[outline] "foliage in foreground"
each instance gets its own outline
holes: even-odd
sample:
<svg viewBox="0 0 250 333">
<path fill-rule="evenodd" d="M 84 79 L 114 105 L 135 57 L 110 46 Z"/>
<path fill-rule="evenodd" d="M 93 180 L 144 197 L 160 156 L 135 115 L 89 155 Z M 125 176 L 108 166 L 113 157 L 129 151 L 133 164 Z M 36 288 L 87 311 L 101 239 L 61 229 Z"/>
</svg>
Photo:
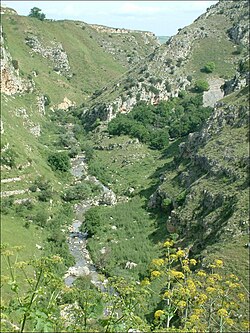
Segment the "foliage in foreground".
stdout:
<svg viewBox="0 0 250 333">
<path fill-rule="evenodd" d="M 14 331 L 23 332 L 31 331 L 36 332 L 56 332 L 60 331 L 69 332 L 86 332 L 90 331 L 103 332 L 125 332 L 132 328 L 137 330 L 157 332 L 222 332 L 247 330 L 248 324 L 244 317 L 238 316 L 245 298 L 244 292 L 242 292 L 240 282 L 235 275 L 224 276 L 220 272 L 223 268 L 223 263 L 219 258 L 207 268 L 196 270 L 197 261 L 186 257 L 185 251 L 173 247 L 173 242 L 167 240 L 163 245 L 167 252 L 165 258 L 153 259 L 150 279 L 145 279 L 141 282 L 127 281 L 122 278 L 111 278 L 100 294 L 85 278 L 79 279 L 73 287 L 65 286 L 63 280 L 56 273 L 55 267 L 63 263 L 59 256 L 44 257 L 28 262 L 19 262 L 15 254 L 20 248 L 11 249 L 2 245 L 2 257 L 8 263 L 9 275 L 2 277 L 2 285 L 8 284 L 13 294 L 10 300 L 2 302 L 1 320 L 2 326 L 2 332 Z M 145 310 L 147 299 L 152 297 L 155 281 L 160 281 L 162 288 L 161 296 L 162 300 L 154 314 L 154 319 L 150 325 L 143 316 L 137 315 Z M 24 274 L 28 286 L 20 285 L 18 281 L 19 274 Z"/>
</svg>

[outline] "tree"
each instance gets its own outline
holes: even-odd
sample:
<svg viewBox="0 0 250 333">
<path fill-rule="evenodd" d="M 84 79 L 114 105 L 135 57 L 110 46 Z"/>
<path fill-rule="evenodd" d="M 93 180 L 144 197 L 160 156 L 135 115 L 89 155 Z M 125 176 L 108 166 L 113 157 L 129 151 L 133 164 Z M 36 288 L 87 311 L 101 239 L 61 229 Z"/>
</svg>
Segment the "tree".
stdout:
<svg viewBox="0 0 250 333">
<path fill-rule="evenodd" d="M 37 7 L 33 7 L 30 11 L 29 17 L 30 15 L 30 17 L 34 17 L 42 21 L 45 19 L 45 14 L 40 11 L 42 10 Z"/>
</svg>

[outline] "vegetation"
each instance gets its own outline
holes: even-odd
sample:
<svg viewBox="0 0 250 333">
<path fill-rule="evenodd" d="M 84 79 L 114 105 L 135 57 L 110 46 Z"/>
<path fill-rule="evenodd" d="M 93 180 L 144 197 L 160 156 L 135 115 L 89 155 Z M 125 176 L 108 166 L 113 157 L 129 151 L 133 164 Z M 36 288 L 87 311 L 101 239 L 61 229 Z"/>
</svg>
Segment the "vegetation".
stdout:
<svg viewBox="0 0 250 333">
<path fill-rule="evenodd" d="M 158 332 L 174 332 L 195 331 L 193 332 L 216 330 L 223 332 L 233 329 L 243 330 L 247 329 L 249 324 L 246 317 L 238 318 L 237 313 L 245 299 L 245 291 L 241 289 L 240 280 L 233 274 L 227 277 L 223 275 L 223 260 L 217 259 L 205 269 L 195 269 L 198 264 L 197 260 L 185 257 L 186 253 L 181 249 L 172 248 L 172 240 L 166 240 L 163 245 L 167 249 L 166 258 L 153 259 L 151 265 L 151 279 L 146 278 L 138 284 L 132 279 L 128 283 L 122 278 L 113 277 L 109 282 L 104 292 L 98 293 L 89 283 L 88 279 L 79 279 L 72 288 L 65 287 L 62 281 L 55 272 L 62 264 L 62 259 L 58 256 L 43 257 L 29 262 L 21 262 L 17 260 L 16 251 L 20 251 L 20 248 L 9 249 L 6 245 L 2 245 L 2 254 L 7 263 L 10 274 L 3 278 L 9 283 L 12 296 L 8 302 L 2 305 L 3 314 L 4 318 L 2 328 L 4 332 L 13 329 L 23 332 L 30 330 L 37 331 L 76 331 L 80 330 L 86 332 L 91 330 L 117 332 L 127 330 L 132 326 L 140 330 L 149 331 L 150 325 L 140 313 L 140 306 L 146 307 L 146 301 L 153 296 L 155 283 L 162 285 L 161 300 L 156 311 L 151 316 L 151 332 Z M 36 278 L 26 280 L 28 284 L 28 290 L 25 297 L 21 296 L 20 289 L 19 274 L 27 276 L 28 266 L 31 266 Z M 103 315 L 105 308 L 111 314 L 107 316 Z M 14 321 L 13 316 L 14 312 L 16 316 Z"/>
<path fill-rule="evenodd" d="M 169 53 L 164 51 L 170 46 L 163 45 L 154 50 L 155 44 L 149 35 L 128 32 L 126 34 L 99 32 L 83 22 L 66 21 L 55 22 L 38 16 L 43 14 L 39 8 L 33 8 L 33 17 L 2 14 L 4 48 L 10 53 L 9 64 L 29 87 L 22 94 L 2 94 L 1 148 L 2 195 L 1 203 L 3 245 L 1 247 L 1 329 L 4 332 L 246 332 L 250 328 L 247 319 L 249 313 L 248 299 L 249 281 L 249 244 L 248 233 L 249 175 L 248 153 L 249 136 L 247 123 L 249 96 L 248 86 L 224 97 L 222 103 L 216 105 L 216 111 L 206 122 L 213 109 L 202 105 L 202 93 L 209 88 L 206 80 L 221 77 L 227 80 L 230 89 L 237 69 L 244 78 L 249 70 L 249 61 L 245 49 L 240 43 L 238 48 L 229 37 L 233 24 L 240 27 L 246 13 L 240 12 L 241 3 L 219 2 L 206 18 L 204 15 L 171 40 L 181 47 L 184 33 L 187 43 L 193 30 L 197 32 L 188 57 L 176 57 L 174 48 Z M 87 249 L 97 272 L 77 278 L 71 287 L 67 287 L 64 280 L 65 273 L 70 266 L 77 265 L 68 247 L 68 231 L 73 221 L 84 214 L 81 230 L 87 238 Z M 32 50 L 24 41 L 30 41 L 36 36 L 45 50 L 60 47 L 66 52 L 71 67 L 67 75 L 54 72 L 56 66 L 51 58 L 44 57 Z M 131 96 L 137 103 L 129 114 L 120 114 L 113 104 L 113 111 L 119 114 L 107 124 L 102 121 L 110 101 L 121 95 L 123 104 Z M 91 177 L 75 179 L 70 173 L 71 159 L 79 154 L 86 164 L 83 171 L 96 176 L 98 183 Z M 117 204 L 108 206 L 105 200 L 99 200 L 99 206 L 89 207 L 102 197 L 103 187 L 96 184 L 102 183 L 116 194 Z M 144 98 L 140 86 L 145 88 L 145 93 L 157 96 L 156 105 L 147 104 L 139 99 Z M 66 97 L 77 104 L 65 110 L 58 110 L 58 105 Z M 89 209 L 74 215 L 73 209 L 82 201 Z M 165 88 L 174 97 L 167 101 L 159 101 Z M 86 271 L 93 266 L 86 253 Z M 191 89 L 185 87 L 184 77 L 191 83 Z M 216 15 L 216 6 L 226 8 Z M 204 129 L 199 133 L 189 134 Z"/>
<path fill-rule="evenodd" d="M 203 80 L 197 80 L 195 83 L 195 87 L 194 87 L 197 92 L 201 93 L 205 91 L 208 91 L 209 89 L 209 85 L 207 81 Z"/>
<path fill-rule="evenodd" d="M 57 152 L 50 154 L 48 157 L 48 162 L 52 169 L 52 170 L 57 171 L 57 170 L 60 171 L 65 172 L 69 170 L 70 166 L 70 160 L 68 155 L 67 152 Z"/>
<path fill-rule="evenodd" d="M 40 9 L 37 7 L 33 7 L 30 11 L 30 12 L 29 16 L 32 17 L 36 18 L 42 21 L 46 18 L 44 17 L 46 17 L 44 13 L 42 13 L 41 9 Z"/>
<path fill-rule="evenodd" d="M 119 115 L 108 124 L 108 130 L 110 134 L 115 135 L 125 134 L 137 138 L 142 142 L 149 144 L 150 147 L 156 149 L 162 149 L 168 146 L 168 135 L 175 138 L 186 135 L 197 130 L 209 115 L 211 111 L 211 108 L 202 106 L 202 99 L 200 95 L 194 96 L 182 94 L 180 98 L 174 98 L 167 102 L 161 102 L 156 106 L 150 106 L 143 102 L 139 102 L 127 116 L 123 115 Z M 196 90 L 200 92 L 207 88 L 206 82 L 196 82 Z"/>
<path fill-rule="evenodd" d="M 213 62 L 208 62 L 204 67 L 202 70 L 203 71 L 206 73 L 212 73 L 214 71 L 215 67 L 215 63 Z"/>
</svg>

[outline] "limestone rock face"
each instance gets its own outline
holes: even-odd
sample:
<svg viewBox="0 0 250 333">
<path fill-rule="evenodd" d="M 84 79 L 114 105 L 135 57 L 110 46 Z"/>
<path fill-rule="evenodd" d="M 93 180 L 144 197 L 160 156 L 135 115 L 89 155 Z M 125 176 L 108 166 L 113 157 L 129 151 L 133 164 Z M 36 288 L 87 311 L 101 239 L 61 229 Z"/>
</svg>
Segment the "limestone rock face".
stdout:
<svg viewBox="0 0 250 333">
<path fill-rule="evenodd" d="M 32 49 L 31 53 L 34 52 L 41 55 L 43 57 L 49 59 L 52 63 L 54 67 L 54 69 L 58 74 L 68 76 L 66 77 L 71 77 L 72 75 L 70 72 L 70 67 L 68 58 L 67 54 L 63 48 L 62 44 L 57 42 L 53 41 L 50 46 L 47 46 L 43 45 L 42 41 L 39 40 L 37 36 L 35 36 L 31 35 L 31 36 L 26 37 L 26 44 Z"/>
<path fill-rule="evenodd" d="M 217 78 L 213 78 L 208 80 L 209 86 L 210 87 L 209 90 L 204 92 L 203 95 L 203 105 L 205 106 L 209 106 L 213 107 L 217 101 L 223 98 L 224 94 L 223 89 L 221 88 L 224 83 L 224 80 L 222 79 Z"/>
<path fill-rule="evenodd" d="M 18 14 L 14 9 L 7 7 L 2 4 L 1 3 L 0 10 L 1 16 L 2 14 L 11 15 L 18 15 Z"/>
<path fill-rule="evenodd" d="M 25 91 L 31 90 L 32 89 L 31 84 L 20 78 L 19 73 L 19 69 L 15 69 L 12 60 L 12 58 L 5 45 L 5 43 L 3 35 L 2 27 L 1 25 L 0 29 L 1 59 L 1 93 L 3 93 L 7 95 L 13 95 L 18 93 L 22 93 Z"/>
<path fill-rule="evenodd" d="M 64 99 L 62 103 L 58 104 L 56 108 L 59 110 L 67 110 L 71 107 L 74 107 L 76 105 L 75 102 L 73 102 L 66 97 L 64 97 Z"/>
<path fill-rule="evenodd" d="M 197 48 L 203 50 L 203 45 L 207 39 L 214 39 L 216 43 L 219 43 L 222 37 L 233 42 L 236 50 L 238 44 L 248 45 L 248 4 L 244 1 L 220 1 L 206 10 L 207 11 L 199 17 L 190 25 L 179 30 L 177 34 L 169 39 L 166 43 L 158 47 L 146 57 L 144 63 L 137 66 L 130 70 L 118 81 L 97 96 L 93 96 L 93 104 L 84 114 L 87 122 L 94 123 L 96 119 L 103 121 L 108 122 L 120 113 L 129 113 L 138 101 L 145 101 L 147 104 L 156 105 L 161 101 L 166 101 L 172 97 L 177 97 L 180 91 L 186 90 L 192 84 L 192 77 L 201 68 L 195 68 L 193 62 Z M 204 106 L 214 106 L 227 92 L 220 87 L 224 85 L 224 80 L 216 76 L 211 75 L 210 90 L 204 93 Z M 227 28 L 220 31 L 213 25 L 215 20 L 220 20 L 220 15 Z M 234 84 L 240 89 L 245 83 L 246 79 L 239 79 Z M 126 31 L 112 31 L 109 33 L 122 33 L 126 34 Z M 233 58 L 229 60 L 234 68 Z M 103 29 L 105 27 L 95 27 L 95 29 Z"/>
</svg>

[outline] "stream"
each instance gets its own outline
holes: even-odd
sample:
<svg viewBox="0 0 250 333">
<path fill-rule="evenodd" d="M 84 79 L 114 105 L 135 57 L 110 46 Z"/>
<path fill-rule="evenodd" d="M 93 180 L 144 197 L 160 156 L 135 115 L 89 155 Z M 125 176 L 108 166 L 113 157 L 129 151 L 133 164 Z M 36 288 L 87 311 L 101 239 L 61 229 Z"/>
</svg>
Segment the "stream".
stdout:
<svg viewBox="0 0 250 333">
<path fill-rule="evenodd" d="M 80 180 L 84 176 L 86 180 L 88 180 L 98 185 L 102 188 L 102 195 L 91 199 L 85 200 L 75 205 L 74 209 L 75 213 L 75 218 L 72 222 L 72 224 L 69 228 L 68 244 L 71 253 L 75 259 L 75 265 L 69 268 L 64 278 L 65 284 L 68 286 L 72 286 L 73 282 L 80 276 L 88 276 L 91 278 L 91 282 L 102 291 L 105 291 L 105 282 L 101 281 L 87 249 L 87 239 L 88 233 L 79 231 L 84 219 L 84 215 L 87 210 L 92 207 L 101 204 L 116 204 L 116 198 L 114 192 L 101 183 L 96 177 L 88 175 L 87 166 L 84 155 L 80 155 L 71 160 L 71 173 L 75 178 L 75 180 Z"/>
</svg>

